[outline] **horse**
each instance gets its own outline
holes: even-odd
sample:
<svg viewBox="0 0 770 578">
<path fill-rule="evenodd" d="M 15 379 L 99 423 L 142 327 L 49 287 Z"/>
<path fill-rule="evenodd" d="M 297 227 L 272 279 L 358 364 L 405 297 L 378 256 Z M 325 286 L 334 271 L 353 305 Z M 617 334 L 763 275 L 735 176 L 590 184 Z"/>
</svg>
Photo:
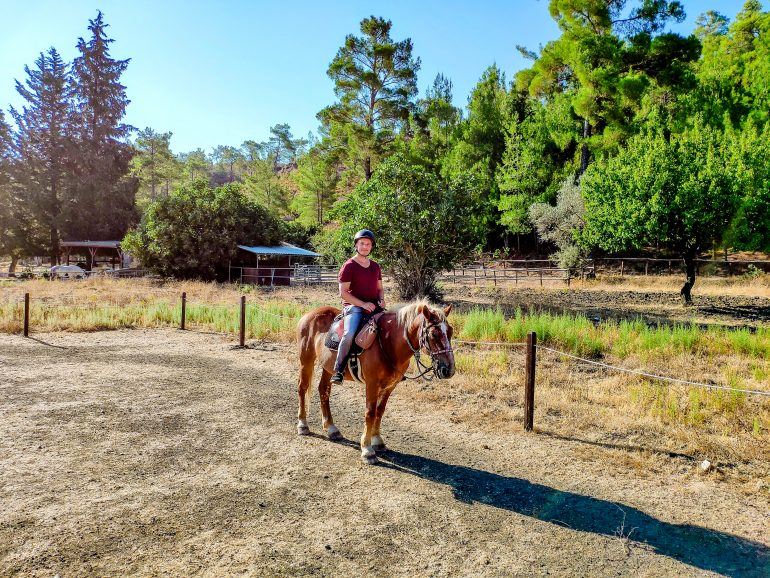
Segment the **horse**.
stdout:
<svg viewBox="0 0 770 578">
<path fill-rule="evenodd" d="M 422 300 L 383 313 L 378 321 L 378 340 L 359 355 L 359 375 L 365 386 L 365 428 L 360 440 L 362 461 L 371 464 L 377 463 L 377 453 L 386 449 L 380 428 L 387 401 L 395 387 L 404 377 L 413 355 L 418 362 L 418 367 L 425 367 L 424 373 L 432 371 L 438 379 L 449 379 L 455 372 L 455 364 L 451 341 L 453 329 L 446 319 L 452 309 L 450 305 L 441 310 Z M 323 429 L 330 440 L 343 439 L 340 431 L 334 424 L 330 408 L 331 380 L 337 353 L 324 345 L 325 338 L 340 310 L 333 307 L 320 307 L 304 315 L 297 324 L 297 335 L 301 368 L 298 380 L 299 403 L 297 429 L 299 435 L 308 435 L 310 431 L 307 422 L 306 410 L 309 390 L 317 360 L 322 370 L 318 385 Z M 431 359 L 431 367 L 420 364 L 420 351 L 426 351 Z M 355 380 L 347 366 L 344 373 L 344 380 Z"/>
</svg>

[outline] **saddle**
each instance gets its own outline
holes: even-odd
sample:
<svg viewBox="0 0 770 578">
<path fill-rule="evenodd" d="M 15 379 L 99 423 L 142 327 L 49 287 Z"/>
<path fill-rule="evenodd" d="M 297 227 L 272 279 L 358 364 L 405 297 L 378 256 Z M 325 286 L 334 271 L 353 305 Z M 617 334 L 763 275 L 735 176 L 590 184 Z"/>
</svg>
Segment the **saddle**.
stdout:
<svg viewBox="0 0 770 578">
<path fill-rule="evenodd" d="M 354 338 L 354 342 L 351 348 L 351 355 L 357 355 L 370 347 L 376 338 L 378 330 L 377 322 L 386 311 L 380 311 L 364 318 L 357 331 Z M 337 351 L 344 331 L 343 313 L 339 313 L 335 318 L 326 336 L 325 345 L 329 349 Z"/>
</svg>

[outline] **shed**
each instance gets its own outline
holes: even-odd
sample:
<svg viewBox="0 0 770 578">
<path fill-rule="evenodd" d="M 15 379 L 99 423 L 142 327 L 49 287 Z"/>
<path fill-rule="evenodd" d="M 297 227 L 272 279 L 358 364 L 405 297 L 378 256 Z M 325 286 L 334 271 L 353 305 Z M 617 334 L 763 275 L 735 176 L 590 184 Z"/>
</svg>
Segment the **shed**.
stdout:
<svg viewBox="0 0 770 578">
<path fill-rule="evenodd" d="M 300 263 L 306 263 L 321 256 L 317 253 L 283 242 L 276 246 L 254 246 L 238 245 L 238 255 L 235 263 L 230 265 L 230 281 L 238 279 L 243 283 L 262 285 L 282 285 L 287 286 L 291 284 L 291 280 L 294 275 L 294 266 Z"/>
<path fill-rule="evenodd" d="M 124 261 L 127 256 L 120 247 L 120 241 L 64 241 L 60 242 L 60 247 L 62 252 L 66 258 L 66 264 L 70 265 L 70 257 L 72 254 L 85 256 L 87 260 L 86 270 L 92 270 L 97 261 L 97 254 L 100 253 L 104 257 L 108 256 L 113 269 L 115 268 L 117 256 L 117 262 L 120 267 L 124 266 Z M 104 263 L 108 261 L 105 257 Z"/>
</svg>

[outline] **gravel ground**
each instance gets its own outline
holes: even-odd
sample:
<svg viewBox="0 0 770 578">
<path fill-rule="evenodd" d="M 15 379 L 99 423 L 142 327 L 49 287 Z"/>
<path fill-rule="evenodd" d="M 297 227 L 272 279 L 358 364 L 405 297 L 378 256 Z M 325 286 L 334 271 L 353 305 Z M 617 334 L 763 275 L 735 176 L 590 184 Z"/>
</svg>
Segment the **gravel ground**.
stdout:
<svg viewBox="0 0 770 578">
<path fill-rule="evenodd" d="M 296 366 L 293 349 L 264 343 L 236 351 L 223 336 L 170 330 L 135 331 L 36 335 L 36 341 L 0 334 L 0 575 L 48 576 L 177 575 L 266 575 L 373 576 L 412 575 L 770 576 L 770 503 L 765 495 L 745 495 L 711 475 L 636 475 L 632 469 L 607 471 L 595 453 L 587 455 L 572 441 L 532 434 L 498 435 L 453 422 L 438 407 L 416 406 L 408 384 L 394 393 L 382 426 L 389 449 L 375 467 L 362 464 L 355 441 L 361 433 L 363 404 L 358 386 L 347 382 L 332 393 L 332 412 L 347 441 L 332 443 L 321 436 L 316 397 L 312 404 L 311 437 L 296 436 Z"/>
</svg>

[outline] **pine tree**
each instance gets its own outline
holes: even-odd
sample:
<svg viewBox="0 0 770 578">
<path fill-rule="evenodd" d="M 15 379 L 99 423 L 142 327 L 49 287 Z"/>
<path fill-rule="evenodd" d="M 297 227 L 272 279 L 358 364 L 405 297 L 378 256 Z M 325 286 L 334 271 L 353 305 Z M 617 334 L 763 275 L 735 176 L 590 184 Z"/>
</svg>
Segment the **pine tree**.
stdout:
<svg viewBox="0 0 770 578">
<path fill-rule="evenodd" d="M 372 175 L 377 161 L 387 153 L 388 148 L 394 141 L 399 128 L 408 120 L 409 112 L 413 106 L 412 99 L 417 93 L 416 76 L 420 66 L 420 58 L 413 59 L 411 38 L 395 42 L 390 35 L 392 21 L 372 16 L 361 21 L 360 28 L 362 36 L 349 35 L 328 68 L 327 74 L 335 82 L 335 92 L 339 98 L 339 102 L 321 111 L 318 116 L 335 139 L 348 150 L 347 168 L 357 165 L 362 170 L 364 179 L 368 181 Z"/>
<path fill-rule="evenodd" d="M 109 46 L 114 41 L 106 36 L 107 25 L 99 11 L 97 19 L 88 21 L 91 36 L 87 41 L 80 37 L 77 47 L 80 54 L 73 63 L 74 114 L 77 120 L 76 130 L 77 158 L 73 171 L 77 176 L 71 183 L 70 225 L 66 231 L 70 236 L 88 239 L 120 239 L 136 220 L 135 199 L 139 180 L 128 176 L 133 150 L 127 140 L 132 128 L 122 122 L 129 101 L 120 79 L 130 60 L 116 60 L 109 55 Z"/>
<path fill-rule="evenodd" d="M 10 109 L 17 128 L 13 141 L 15 160 L 11 165 L 13 176 L 13 189 L 11 202 L 17 205 L 17 218 L 23 222 L 23 239 L 17 239 L 20 251 L 24 247 L 29 251 L 43 244 L 53 262 L 58 262 L 62 208 L 66 199 L 65 185 L 67 160 L 70 149 L 72 125 L 69 108 L 71 93 L 68 68 L 53 46 L 35 61 L 35 68 L 24 67 L 28 77 L 25 83 L 16 82 L 16 89 L 26 102 L 21 111 Z M 47 239 L 43 243 L 43 228 Z"/>
</svg>

